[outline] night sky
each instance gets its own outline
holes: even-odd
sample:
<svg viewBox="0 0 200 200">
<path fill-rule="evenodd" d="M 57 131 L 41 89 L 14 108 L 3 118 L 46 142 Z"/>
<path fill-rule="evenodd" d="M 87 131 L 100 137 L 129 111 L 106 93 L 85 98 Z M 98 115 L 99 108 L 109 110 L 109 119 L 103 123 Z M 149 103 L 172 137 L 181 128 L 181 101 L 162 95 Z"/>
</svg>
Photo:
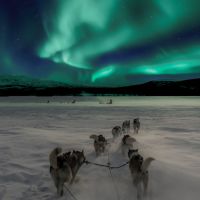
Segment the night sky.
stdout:
<svg viewBox="0 0 200 200">
<path fill-rule="evenodd" d="M 0 75 L 21 75 L 31 77 L 58 81 L 67 83 L 71 85 L 94 86 L 121 86 L 138 84 L 153 80 L 179 80 L 195 78 L 200 78 L 200 0 L 143 0 L 0 0 Z"/>
</svg>

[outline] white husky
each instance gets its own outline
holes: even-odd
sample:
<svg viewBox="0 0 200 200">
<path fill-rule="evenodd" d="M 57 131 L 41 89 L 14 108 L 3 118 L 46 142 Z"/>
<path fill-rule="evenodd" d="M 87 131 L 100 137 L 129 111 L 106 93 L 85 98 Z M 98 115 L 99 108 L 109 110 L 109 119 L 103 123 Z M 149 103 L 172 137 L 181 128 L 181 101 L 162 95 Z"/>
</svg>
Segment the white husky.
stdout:
<svg viewBox="0 0 200 200">
<path fill-rule="evenodd" d="M 94 147 L 96 154 L 96 156 L 99 156 L 100 154 L 105 152 L 107 144 L 107 141 L 103 135 L 94 135 L 94 134 L 89 137 L 94 140 Z"/>
<path fill-rule="evenodd" d="M 148 168 L 151 162 L 156 159 L 149 157 L 144 160 L 143 158 L 137 151 L 133 150 L 129 150 L 128 154 L 129 160 L 129 167 L 132 177 L 134 186 L 136 187 L 137 191 L 137 199 L 140 200 L 142 199 L 142 196 L 144 196 L 147 194 L 148 184 L 149 179 Z M 143 193 L 142 191 L 143 188 Z"/>
<path fill-rule="evenodd" d="M 130 120 L 125 120 L 122 124 L 122 133 L 124 134 L 128 134 L 130 131 Z"/>
<path fill-rule="evenodd" d="M 116 126 L 114 127 L 113 127 L 112 131 L 113 139 L 115 139 L 121 135 L 122 134 L 122 130 L 120 126 Z"/>
<path fill-rule="evenodd" d="M 140 122 L 139 118 L 135 118 L 133 121 L 133 125 L 134 133 L 138 134 L 140 127 Z"/>
</svg>

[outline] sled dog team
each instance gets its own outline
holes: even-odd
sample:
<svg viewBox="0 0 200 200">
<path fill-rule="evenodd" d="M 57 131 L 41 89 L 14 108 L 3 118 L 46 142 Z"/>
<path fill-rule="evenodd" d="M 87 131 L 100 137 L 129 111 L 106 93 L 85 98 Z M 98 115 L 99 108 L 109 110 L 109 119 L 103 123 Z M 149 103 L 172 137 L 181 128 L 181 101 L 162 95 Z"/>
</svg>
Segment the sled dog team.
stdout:
<svg viewBox="0 0 200 200">
<path fill-rule="evenodd" d="M 130 120 L 127 120 L 123 122 L 122 125 L 123 126 L 115 126 L 112 130 L 112 134 L 114 139 L 123 134 L 129 134 L 130 132 L 131 127 L 131 123 Z M 134 133 L 138 134 L 139 132 L 140 126 L 140 122 L 139 118 L 135 118 L 134 120 L 133 118 L 133 129 Z"/>
<path fill-rule="evenodd" d="M 136 142 L 135 138 L 134 138 L 129 135 L 130 131 L 130 120 L 127 120 L 122 123 L 122 127 L 116 125 L 112 130 L 112 134 L 114 140 L 120 136 L 124 135 L 121 140 L 121 147 L 122 153 L 125 157 L 127 155 L 129 159 L 129 167 L 133 182 L 134 185 L 137 191 L 137 198 L 138 200 L 147 194 L 148 184 L 149 177 L 148 168 L 150 164 L 154 159 L 154 158 L 149 157 L 145 159 L 139 154 L 138 149 L 134 149 L 134 143 Z M 81 166 L 85 163 L 86 159 L 83 151 L 77 151 L 67 152 L 63 153 L 61 148 L 57 147 L 51 152 L 49 156 L 50 166 L 50 173 L 59 196 L 62 196 L 64 192 L 64 183 L 72 184 L 73 183 L 77 173 Z M 97 157 L 98 156 L 105 152 L 108 143 L 106 139 L 103 135 L 91 135 L 90 138 L 94 140 L 94 149 Z M 140 127 L 140 122 L 139 118 L 133 119 L 133 127 L 134 133 L 138 134 Z"/>
</svg>

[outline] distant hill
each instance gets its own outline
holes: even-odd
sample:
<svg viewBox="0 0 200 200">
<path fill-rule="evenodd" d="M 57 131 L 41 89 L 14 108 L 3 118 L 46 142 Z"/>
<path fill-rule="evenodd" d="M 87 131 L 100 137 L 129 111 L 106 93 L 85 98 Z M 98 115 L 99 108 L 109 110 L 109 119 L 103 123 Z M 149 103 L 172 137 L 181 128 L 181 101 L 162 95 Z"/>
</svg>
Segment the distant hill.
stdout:
<svg viewBox="0 0 200 200">
<path fill-rule="evenodd" d="M 180 81 L 153 81 L 138 85 L 129 86 L 125 87 L 112 88 L 104 87 L 73 87 L 64 83 L 53 81 L 34 79 L 22 76 L 0 76 L 0 96 L 43 96 L 66 95 L 82 95 L 86 94 L 93 95 L 130 95 L 153 96 L 200 96 L 200 79 L 195 79 Z"/>
<path fill-rule="evenodd" d="M 63 91 L 67 91 L 68 87 L 69 89 L 73 88 L 71 86 L 64 83 L 53 81 L 37 79 L 27 77 L 23 76 L 12 76 L 9 75 L 5 76 L 0 76 L 0 96 L 33 96 L 31 95 L 47 96 L 56 94 L 63 93 Z"/>
<path fill-rule="evenodd" d="M 66 86 L 66 87 L 69 85 L 59 82 L 46 80 L 30 78 L 25 76 L 13 76 L 7 75 L 5 76 L 0 76 L 0 88 L 3 87 L 33 87 L 37 88 L 41 87 L 42 88 L 53 87 Z"/>
</svg>

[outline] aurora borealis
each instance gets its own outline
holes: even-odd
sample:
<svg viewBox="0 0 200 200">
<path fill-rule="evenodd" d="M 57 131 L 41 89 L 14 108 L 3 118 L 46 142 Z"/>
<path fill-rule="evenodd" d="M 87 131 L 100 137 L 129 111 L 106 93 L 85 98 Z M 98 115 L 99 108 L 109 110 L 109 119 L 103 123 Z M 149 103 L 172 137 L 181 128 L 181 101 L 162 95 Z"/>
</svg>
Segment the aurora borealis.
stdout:
<svg viewBox="0 0 200 200">
<path fill-rule="evenodd" d="M 195 78 L 200 77 L 200 14 L 199 10 L 200 4 L 200 0 L 182 0 L 178 1 L 170 0 L 0 0 L 0 74 L 22 75 L 64 82 L 72 85 L 95 86 L 121 86 L 137 84 L 152 80 L 177 80 Z"/>
</svg>

